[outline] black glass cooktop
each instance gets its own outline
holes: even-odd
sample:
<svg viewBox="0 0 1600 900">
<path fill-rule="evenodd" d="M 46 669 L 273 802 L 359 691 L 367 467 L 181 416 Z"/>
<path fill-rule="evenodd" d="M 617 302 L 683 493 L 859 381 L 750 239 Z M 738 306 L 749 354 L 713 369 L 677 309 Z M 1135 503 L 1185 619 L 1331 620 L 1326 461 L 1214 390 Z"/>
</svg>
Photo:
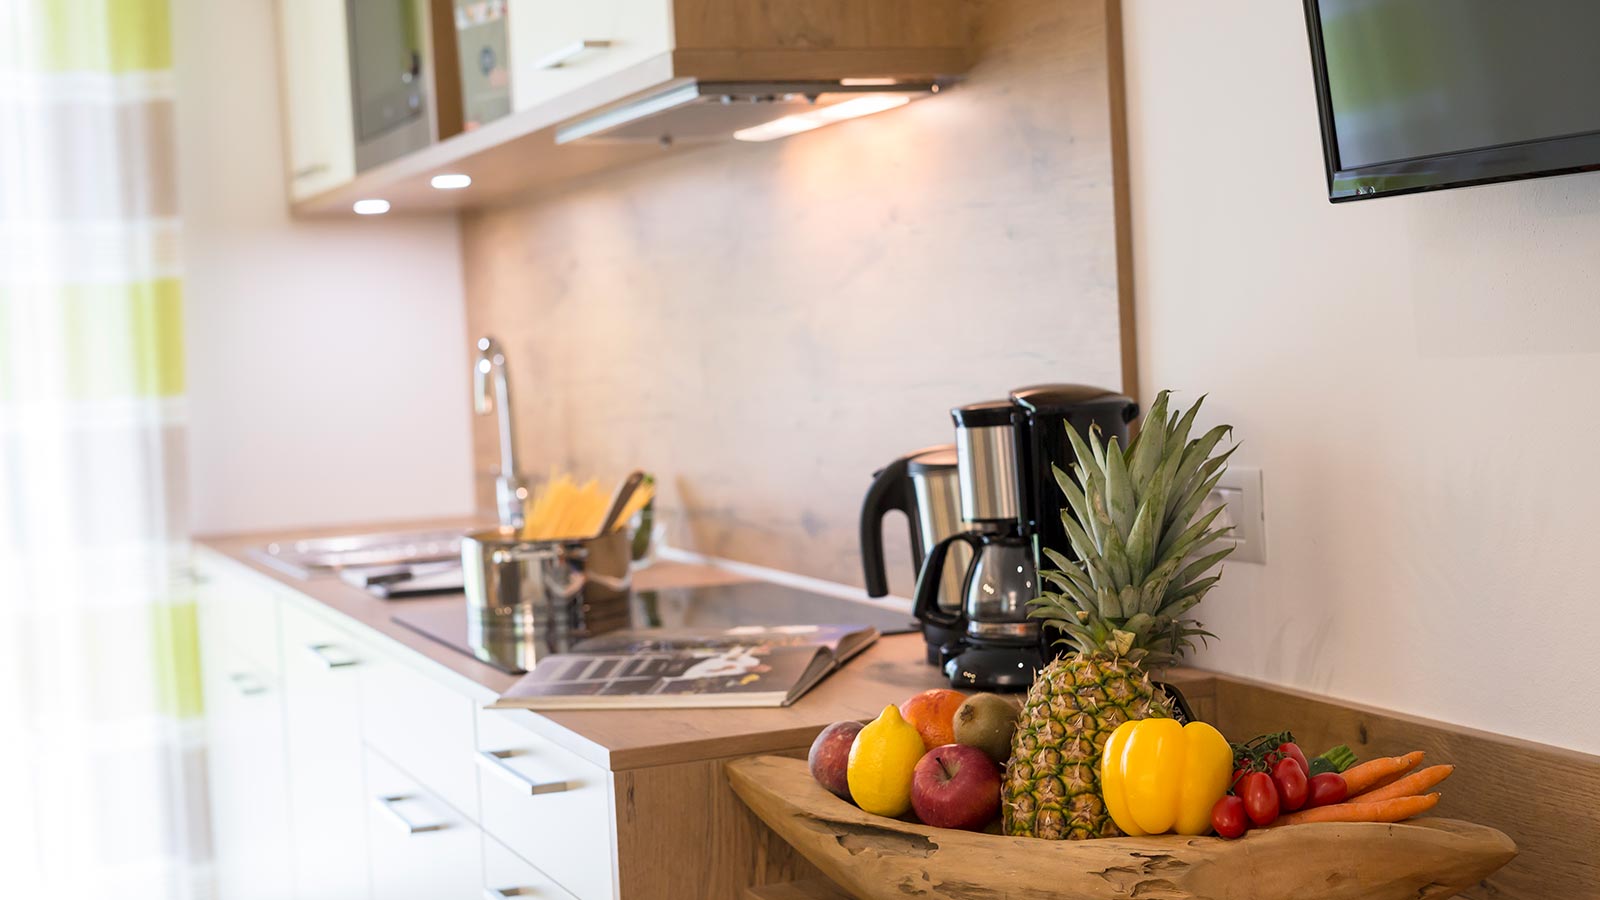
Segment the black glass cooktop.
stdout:
<svg viewBox="0 0 1600 900">
<path fill-rule="evenodd" d="M 724 628 L 745 625 L 795 625 L 824 624 L 874 626 L 884 635 L 917 631 L 919 626 L 909 613 L 890 607 L 821 594 L 768 582 L 753 581 L 719 585 L 637 591 L 630 597 L 630 628 Z M 514 649 L 494 646 L 475 647 L 469 639 L 465 598 L 455 601 L 429 603 L 426 608 L 402 609 L 391 616 L 395 622 L 510 674 L 522 674 L 526 669 L 518 664 L 519 655 Z"/>
</svg>

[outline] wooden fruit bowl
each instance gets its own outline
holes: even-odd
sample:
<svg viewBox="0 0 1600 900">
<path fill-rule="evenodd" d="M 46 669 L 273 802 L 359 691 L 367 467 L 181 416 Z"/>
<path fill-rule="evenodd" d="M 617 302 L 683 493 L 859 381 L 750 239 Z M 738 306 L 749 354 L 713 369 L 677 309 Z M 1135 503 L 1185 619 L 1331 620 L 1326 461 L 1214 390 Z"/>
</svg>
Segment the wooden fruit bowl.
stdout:
<svg viewBox="0 0 1600 900">
<path fill-rule="evenodd" d="M 830 794 L 811 779 L 805 760 L 754 756 L 726 764 L 733 790 L 758 817 L 829 877 L 861 900 L 904 900 L 912 897 L 999 900 L 1139 898 L 1229 900 L 1432 900 L 1453 896 L 1508 863 L 1518 853 L 1515 844 L 1499 830 L 1456 820 L 1420 819 L 1400 824 L 1309 824 L 1254 831 L 1237 840 L 1173 836 L 1067 841 L 1006 837 L 935 828 L 870 815 Z"/>
</svg>

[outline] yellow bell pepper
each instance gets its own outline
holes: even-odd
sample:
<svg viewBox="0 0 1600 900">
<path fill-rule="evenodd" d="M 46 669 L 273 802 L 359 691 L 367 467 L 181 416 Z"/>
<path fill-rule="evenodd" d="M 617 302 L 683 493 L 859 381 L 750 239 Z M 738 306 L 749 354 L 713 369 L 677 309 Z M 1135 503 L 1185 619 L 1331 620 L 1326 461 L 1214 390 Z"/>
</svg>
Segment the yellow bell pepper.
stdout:
<svg viewBox="0 0 1600 900">
<path fill-rule="evenodd" d="M 1113 732 L 1102 753 L 1100 783 L 1106 807 L 1116 825 L 1130 837 L 1175 832 L 1186 835 L 1203 835 L 1211 831 L 1211 811 L 1216 802 L 1226 793 L 1233 770 L 1233 752 L 1228 742 L 1213 726 L 1195 721 L 1181 726 L 1174 719 L 1158 718 L 1125 722 Z"/>
</svg>

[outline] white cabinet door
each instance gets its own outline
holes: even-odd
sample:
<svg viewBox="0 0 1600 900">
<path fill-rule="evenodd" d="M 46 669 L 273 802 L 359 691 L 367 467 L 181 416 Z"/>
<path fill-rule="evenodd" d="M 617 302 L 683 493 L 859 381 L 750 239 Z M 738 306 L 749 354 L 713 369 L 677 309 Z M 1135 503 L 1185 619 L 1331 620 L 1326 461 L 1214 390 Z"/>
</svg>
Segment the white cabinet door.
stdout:
<svg viewBox="0 0 1600 900">
<path fill-rule="evenodd" d="M 300 900 L 362 900 L 369 896 L 366 835 L 367 813 L 364 800 L 358 671 L 364 660 L 360 647 L 349 634 L 285 602 L 281 614 L 289 794 L 292 827 L 292 867 L 296 898 Z"/>
<path fill-rule="evenodd" d="M 289 194 L 293 200 L 302 200 L 351 181 L 355 174 L 354 135 L 345 0 L 279 0 L 280 77 L 288 159 Z"/>
<path fill-rule="evenodd" d="M 671 0 L 509 0 L 507 19 L 513 110 L 527 109 L 588 85 L 603 77 L 672 49 Z"/>
<path fill-rule="evenodd" d="M 291 895 L 288 867 L 289 834 L 282 698 L 276 675 L 219 640 L 211 640 L 203 649 L 203 681 L 207 716 L 209 788 L 212 834 L 220 900 L 280 900 Z"/>
<path fill-rule="evenodd" d="M 527 714 L 500 710 L 478 711 L 479 750 L 475 758 L 480 771 L 482 816 L 480 821 L 485 831 L 507 844 L 582 900 L 607 900 L 617 895 L 613 846 L 611 774 L 515 723 L 515 717 Z"/>
<path fill-rule="evenodd" d="M 365 755 L 369 851 L 372 891 L 375 900 L 482 900 L 481 832 L 468 819 L 375 752 L 368 750 Z"/>
<path fill-rule="evenodd" d="M 484 860 L 484 900 L 510 900 L 510 898 L 531 897 L 543 900 L 576 900 L 573 896 L 564 890 L 536 867 L 520 858 L 498 841 L 486 834 L 483 838 Z"/>
</svg>

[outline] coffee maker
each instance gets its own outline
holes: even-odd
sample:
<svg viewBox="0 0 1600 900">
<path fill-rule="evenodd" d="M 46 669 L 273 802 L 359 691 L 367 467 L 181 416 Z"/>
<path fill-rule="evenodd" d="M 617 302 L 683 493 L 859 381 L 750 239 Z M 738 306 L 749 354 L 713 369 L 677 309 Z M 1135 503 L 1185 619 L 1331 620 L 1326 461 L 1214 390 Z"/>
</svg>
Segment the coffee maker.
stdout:
<svg viewBox="0 0 1600 900">
<path fill-rule="evenodd" d="M 961 515 L 967 528 L 934 544 L 924 560 L 916 591 L 915 614 L 926 625 L 958 635 L 940 649 L 941 664 L 954 687 L 985 690 L 1022 690 L 1028 686 L 1051 653 L 1037 621 L 1029 617 L 1029 603 L 1040 594 L 1037 573 L 1043 546 L 1073 557 L 1060 516 L 1063 504 L 1054 480 L 1053 465 L 1067 470 L 1075 458 L 1064 429 L 1071 426 L 1084 435 L 1097 424 L 1105 437 L 1127 442 L 1127 425 L 1138 414 L 1137 405 L 1127 397 L 1103 389 L 1074 385 L 1042 385 L 1014 390 L 1008 398 L 953 408 Z M 946 560 L 953 547 L 968 546 L 973 556 L 962 580 L 960 609 L 952 611 L 936 602 L 946 588 Z"/>
<path fill-rule="evenodd" d="M 943 539 L 962 529 L 960 504 L 957 493 L 957 455 L 955 445 L 947 444 L 922 449 L 902 456 L 874 474 L 874 479 L 864 500 L 860 518 L 860 541 L 866 591 L 870 597 L 888 596 L 889 588 L 883 545 L 883 521 L 888 512 L 898 510 L 908 519 L 911 561 L 919 574 L 928 551 Z M 964 543 L 950 551 L 936 604 L 937 608 L 953 613 L 961 608 L 962 577 L 970 560 L 970 552 Z M 926 660 L 930 665 L 939 663 L 939 648 L 960 636 L 957 632 L 924 621 L 923 630 L 926 646 Z"/>
</svg>

